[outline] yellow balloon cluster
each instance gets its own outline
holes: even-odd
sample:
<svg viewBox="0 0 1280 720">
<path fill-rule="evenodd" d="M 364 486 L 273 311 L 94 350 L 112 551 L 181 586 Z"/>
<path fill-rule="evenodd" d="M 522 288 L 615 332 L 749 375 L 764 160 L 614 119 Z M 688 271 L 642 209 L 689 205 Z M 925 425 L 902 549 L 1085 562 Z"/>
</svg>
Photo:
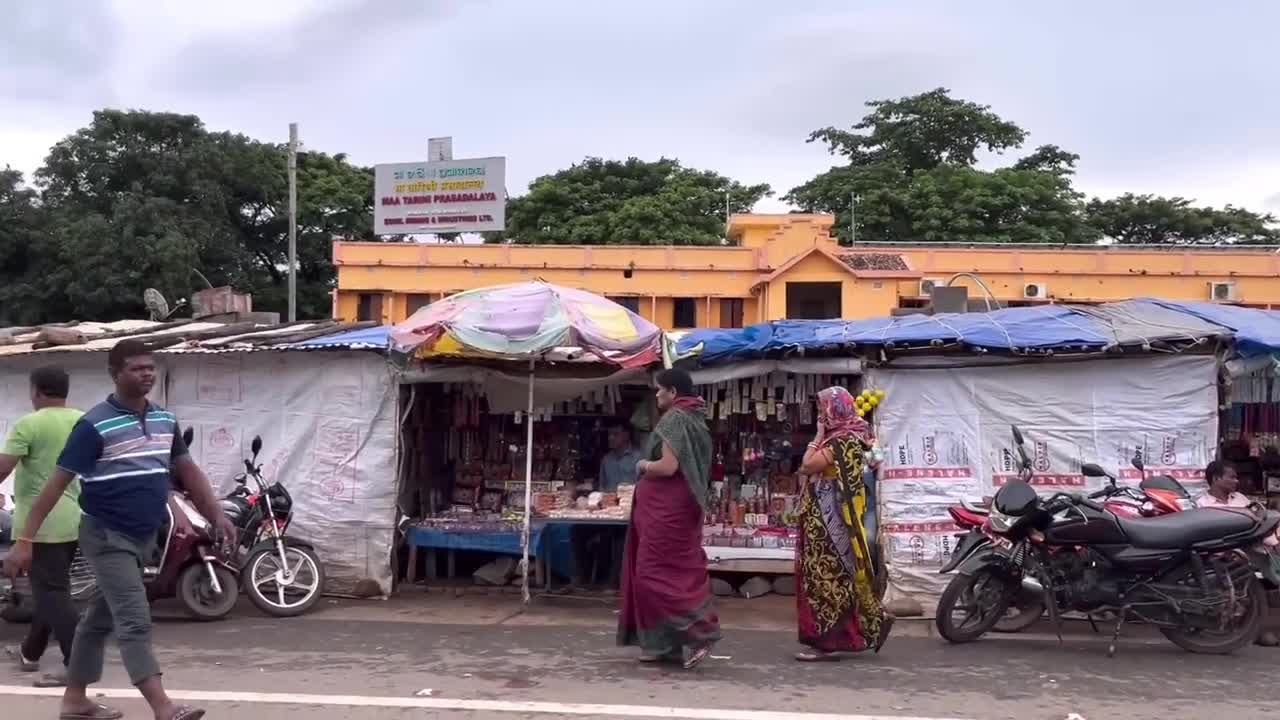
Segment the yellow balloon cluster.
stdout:
<svg viewBox="0 0 1280 720">
<path fill-rule="evenodd" d="M 886 393 L 882 390 L 865 389 L 858 395 L 854 398 L 855 408 L 859 416 L 862 417 L 866 415 L 876 408 L 883 400 Z"/>
</svg>

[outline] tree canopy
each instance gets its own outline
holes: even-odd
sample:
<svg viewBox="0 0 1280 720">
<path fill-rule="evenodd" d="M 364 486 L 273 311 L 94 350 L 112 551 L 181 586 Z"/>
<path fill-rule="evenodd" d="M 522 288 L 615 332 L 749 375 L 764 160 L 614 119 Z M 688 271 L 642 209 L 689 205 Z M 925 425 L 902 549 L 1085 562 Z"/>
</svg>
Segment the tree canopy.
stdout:
<svg viewBox="0 0 1280 720">
<path fill-rule="evenodd" d="M 1041 146 L 1008 166 L 989 170 L 978 167 L 982 157 L 1020 150 L 1029 133 L 995 114 L 988 106 L 952 98 L 947 88 L 939 88 L 918 95 L 866 103 L 871 110 L 849 129 L 829 127 L 812 132 L 808 142 L 821 142 L 845 162 L 792 189 L 783 199 L 808 212 L 828 212 L 837 215 L 836 235 L 849 242 L 851 209 L 856 213 L 857 241 L 919 242 L 928 241 L 1086 243 L 1106 238 L 1122 243 L 1280 243 L 1275 218 L 1232 207 L 1221 209 L 1194 207 L 1184 199 L 1126 195 L 1116 199 L 1087 201 L 1071 184 L 1079 156 L 1052 144 Z"/>
<path fill-rule="evenodd" d="M 35 176 L 38 194 L 23 186 L 19 174 L 8 170 L 0 180 L 0 200 L 21 221 L 0 222 L 0 262 L 5 298 L 0 315 L 11 324 L 82 319 L 107 320 L 145 315 L 141 291 L 154 286 L 172 300 L 204 287 L 201 276 L 254 294 L 256 308 L 284 311 L 287 300 L 287 184 L 285 147 L 230 133 L 209 132 L 195 115 L 106 110 L 94 113 L 92 123 L 56 144 Z M 349 164 L 343 156 L 312 152 L 300 155 L 298 212 L 299 316 L 327 317 L 334 274 L 330 258 L 333 237 L 370 237 L 372 204 L 372 170 Z"/>
<path fill-rule="evenodd" d="M 621 162 L 590 157 L 575 165 L 533 181 L 526 195 L 509 200 L 505 233 L 495 235 L 491 240 L 530 244 L 715 245 L 723 240 L 726 208 L 732 212 L 748 212 L 762 198 L 772 193 L 766 184 L 746 186 L 714 172 L 683 167 L 677 160 L 664 158 L 649 163 L 633 157 Z"/>
</svg>

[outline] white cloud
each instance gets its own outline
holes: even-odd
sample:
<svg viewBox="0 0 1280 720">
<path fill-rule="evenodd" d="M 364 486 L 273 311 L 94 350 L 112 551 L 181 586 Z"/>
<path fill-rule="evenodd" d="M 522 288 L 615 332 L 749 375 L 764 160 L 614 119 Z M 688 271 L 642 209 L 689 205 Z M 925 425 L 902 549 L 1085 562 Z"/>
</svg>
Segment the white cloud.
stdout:
<svg viewBox="0 0 1280 720">
<path fill-rule="evenodd" d="M 1272 28 L 1280 23 L 1280 8 L 1267 4 L 1131 3 L 1082 2 L 1064 6 L 991 2 L 842 2 L 830 0 L 609 3 L 566 0 L 343 0 L 221 0 L 217 3 L 49 0 L 14 4 L 0 38 L 0 161 L 30 172 L 53 142 L 87 123 L 93 110 L 103 105 L 196 113 L 211 126 L 282 142 L 289 121 L 298 121 L 308 147 L 347 154 L 363 164 L 422 156 L 427 137 L 452 133 L 458 155 L 507 155 L 513 191 L 584 156 L 670 156 L 750 182 L 769 182 L 780 193 L 834 164 L 821 147 L 803 143 L 810 129 L 851 124 L 862 115 L 864 101 L 949 86 L 960 96 L 984 103 L 1031 131 L 1030 146 L 1051 142 L 1082 155 L 1078 185 L 1089 193 L 1153 192 L 1262 209 L 1280 192 L 1279 76 L 1274 73 Z"/>
</svg>

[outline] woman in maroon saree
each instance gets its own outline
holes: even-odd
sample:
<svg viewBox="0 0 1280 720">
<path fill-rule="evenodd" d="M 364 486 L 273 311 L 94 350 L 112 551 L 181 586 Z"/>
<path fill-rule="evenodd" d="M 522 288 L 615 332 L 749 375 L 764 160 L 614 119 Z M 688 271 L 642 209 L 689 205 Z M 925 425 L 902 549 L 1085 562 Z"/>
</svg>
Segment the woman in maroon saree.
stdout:
<svg viewBox="0 0 1280 720">
<path fill-rule="evenodd" d="M 657 376 L 657 403 L 663 414 L 652 434 L 648 458 L 637 465 L 640 478 L 635 491 L 623 565 L 618 645 L 641 647 L 641 661 L 679 663 L 689 670 L 704 660 L 721 636 L 717 617 L 712 606 L 710 585 L 702 543 L 703 514 L 708 490 L 712 447 L 703 401 L 693 393 L 693 382 L 687 371 L 667 370 Z"/>
</svg>

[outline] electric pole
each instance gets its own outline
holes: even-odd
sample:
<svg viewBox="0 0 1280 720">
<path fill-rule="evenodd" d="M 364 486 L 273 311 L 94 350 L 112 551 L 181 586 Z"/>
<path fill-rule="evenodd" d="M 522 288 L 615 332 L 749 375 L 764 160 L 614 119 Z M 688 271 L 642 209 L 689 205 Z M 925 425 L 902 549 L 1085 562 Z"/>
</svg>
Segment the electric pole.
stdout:
<svg viewBox="0 0 1280 720">
<path fill-rule="evenodd" d="M 856 205 L 858 204 L 859 198 L 856 192 L 851 194 L 850 223 L 850 244 L 851 246 L 856 244 Z"/>
<path fill-rule="evenodd" d="M 288 322 L 295 322 L 297 318 L 297 202 L 297 173 L 298 127 L 297 123 L 289 123 L 288 169 L 288 191 L 289 195 L 288 206 L 288 260 L 289 264 L 288 277 Z"/>
</svg>

